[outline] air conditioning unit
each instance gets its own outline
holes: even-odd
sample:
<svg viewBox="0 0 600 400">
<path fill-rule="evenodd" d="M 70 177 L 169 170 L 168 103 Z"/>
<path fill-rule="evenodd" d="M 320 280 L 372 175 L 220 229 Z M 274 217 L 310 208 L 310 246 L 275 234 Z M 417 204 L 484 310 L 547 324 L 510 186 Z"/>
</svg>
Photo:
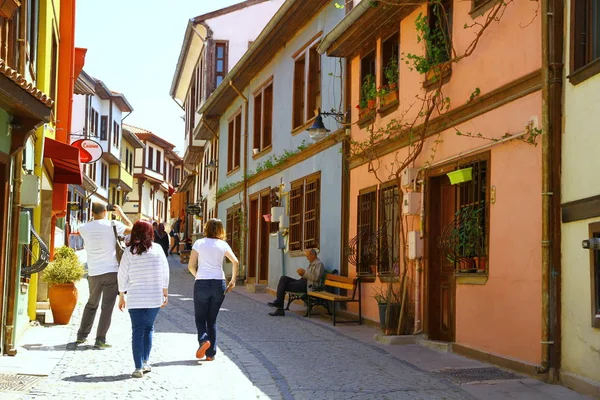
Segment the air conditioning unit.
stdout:
<svg viewBox="0 0 600 400">
<path fill-rule="evenodd" d="M 40 205 L 40 178 L 35 175 L 22 175 L 21 194 L 21 206 L 25 208 L 34 208 Z"/>
<path fill-rule="evenodd" d="M 402 211 L 404 215 L 419 215 L 421 206 L 421 193 L 417 192 L 410 192 L 404 194 L 403 198 Z"/>
<path fill-rule="evenodd" d="M 402 188 L 408 188 L 413 186 L 414 184 L 415 179 L 417 179 L 418 175 L 418 168 L 406 168 L 402 171 L 401 180 L 401 184 Z"/>
</svg>

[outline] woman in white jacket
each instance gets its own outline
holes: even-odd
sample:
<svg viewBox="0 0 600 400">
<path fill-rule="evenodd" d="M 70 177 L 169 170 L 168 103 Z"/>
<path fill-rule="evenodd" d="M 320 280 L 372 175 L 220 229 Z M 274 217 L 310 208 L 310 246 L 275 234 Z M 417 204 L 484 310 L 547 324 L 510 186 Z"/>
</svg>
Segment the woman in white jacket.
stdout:
<svg viewBox="0 0 600 400">
<path fill-rule="evenodd" d="M 168 303 L 169 267 L 164 251 L 158 244 L 153 246 L 154 235 L 152 225 L 144 221 L 137 221 L 133 227 L 128 247 L 123 254 L 118 271 L 119 307 L 121 311 L 128 308 L 132 325 L 132 350 L 135 367 L 132 377 L 141 378 L 143 374 L 151 370 L 148 360 L 151 352 L 154 323 L 160 309 Z"/>
</svg>

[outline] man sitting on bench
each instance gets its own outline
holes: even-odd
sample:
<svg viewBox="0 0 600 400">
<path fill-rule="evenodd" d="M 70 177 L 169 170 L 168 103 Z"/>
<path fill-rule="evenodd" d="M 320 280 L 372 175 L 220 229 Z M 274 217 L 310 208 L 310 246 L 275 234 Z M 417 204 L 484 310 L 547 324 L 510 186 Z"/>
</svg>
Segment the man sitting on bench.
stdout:
<svg viewBox="0 0 600 400">
<path fill-rule="evenodd" d="M 277 288 L 277 297 L 275 301 L 267 303 L 269 306 L 277 308 L 272 313 L 268 313 L 272 316 L 285 316 L 284 308 L 284 300 L 286 291 L 293 292 L 300 292 L 307 293 L 308 291 L 312 291 L 312 285 L 319 284 L 324 272 L 324 266 L 318 257 L 315 249 L 309 249 L 304 251 L 309 263 L 307 270 L 300 268 L 296 271 L 301 277 L 300 279 L 296 279 L 286 276 L 282 276 L 279 281 Z"/>
</svg>

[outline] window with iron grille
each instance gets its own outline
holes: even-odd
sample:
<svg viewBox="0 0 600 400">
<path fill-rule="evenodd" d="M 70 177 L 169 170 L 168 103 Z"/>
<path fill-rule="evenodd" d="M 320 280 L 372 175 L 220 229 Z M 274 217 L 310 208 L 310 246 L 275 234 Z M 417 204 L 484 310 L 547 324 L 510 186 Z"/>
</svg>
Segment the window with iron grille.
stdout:
<svg viewBox="0 0 600 400">
<path fill-rule="evenodd" d="M 357 268 L 357 274 L 362 276 L 367 275 L 375 275 L 375 270 L 377 263 L 377 242 L 374 240 L 377 229 L 377 187 L 362 190 L 358 197 L 357 224 L 357 246 L 356 250 Z"/>
<path fill-rule="evenodd" d="M 487 260 L 489 231 L 488 214 L 489 173 L 489 172 L 489 152 L 478 159 L 459 165 L 459 169 L 472 167 L 472 180 L 458 184 L 457 191 L 457 215 L 469 215 L 472 211 L 476 215 L 480 230 L 482 234 L 478 242 L 474 246 L 474 250 L 479 258 L 484 258 Z M 487 271 L 487 262 L 486 263 L 485 268 Z"/>
<path fill-rule="evenodd" d="M 241 206 L 239 204 L 227 209 L 226 220 L 226 239 L 232 250 L 236 256 L 240 254 L 240 233 L 241 231 L 240 226 L 240 222 Z"/>
<path fill-rule="evenodd" d="M 379 192 L 379 215 L 378 266 L 378 274 L 381 276 L 398 274 L 399 251 L 400 250 L 399 241 L 400 234 L 399 227 L 399 219 L 400 215 L 399 202 L 399 187 L 395 184 L 387 184 L 381 186 Z"/>
<path fill-rule="evenodd" d="M 289 198 L 290 205 L 289 210 L 290 223 L 289 236 L 289 251 L 299 251 L 312 248 L 318 248 L 320 239 L 320 174 L 316 174 L 291 183 Z"/>
</svg>

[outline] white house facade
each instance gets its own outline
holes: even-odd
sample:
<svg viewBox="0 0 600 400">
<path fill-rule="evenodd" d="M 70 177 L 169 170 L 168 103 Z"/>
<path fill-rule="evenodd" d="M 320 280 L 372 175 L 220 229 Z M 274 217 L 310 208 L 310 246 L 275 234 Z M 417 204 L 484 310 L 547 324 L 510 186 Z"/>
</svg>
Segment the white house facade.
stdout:
<svg viewBox="0 0 600 400">
<path fill-rule="evenodd" d="M 250 288 L 265 285 L 274 289 L 281 275 L 297 276 L 295 269 L 308 266 L 303 250 L 316 249 L 327 269 L 339 269 L 343 238 L 341 225 L 342 213 L 344 146 L 345 131 L 335 118 L 324 118 L 325 125 L 332 131 L 325 138 L 313 139 L 307 130 L 315 123 L 316 110 L 335 110 L 337 118 L 343 118 L 344 108 L 342 77 L 346 71 L 343 60 L 321 56 L 316 50 L 324 35 L 344 17 L 344 11 L 337 9 L 333 3 L 322 1 L 288 1 L 282 6 L 245 55 L 225 78 L 227 85 L 218 88 L 198 112 L 207 120 L 218 121 L 217 127 L 219 148 L 217 161 L 218 169 L 217 216 L 227 223 L 228 240 L 243 262 L 241 272 Z M 211 134 L 209 125 L 197 130 L 197 137 L 206 137 Z"/>
<path fill-rule="evenodd" d="M 187 215 L 186 221 L 187 233 L 197 239 L 202 229 L 202 220 L 216 216 L 216 204 L 215 200 L 217 181 L 216 169 L 209 167 L 216 164 L 218 142 L 215 133 L 207 137 L 200 137 L 195 134 L 206 123 L 196 111 L 222 82 L 227 73 L 240 59 L 283 2 L 283 0 L 249 0 L 193 18 L 188 23 L 172 84 L 170 94 L 185 110 L 185 145 L 183 157 L 185 168 L 192 172 L 187 181 L 183 182 L 178 191 L 183 193 L 187 204 L 199 204 L 202 209 L 202 216 Z M 214 123 L 207 127 L 213 131 L 217 128 Z M 239 21 L 244 21 L 244 29 L 239 29 Z"/>
</svg>

